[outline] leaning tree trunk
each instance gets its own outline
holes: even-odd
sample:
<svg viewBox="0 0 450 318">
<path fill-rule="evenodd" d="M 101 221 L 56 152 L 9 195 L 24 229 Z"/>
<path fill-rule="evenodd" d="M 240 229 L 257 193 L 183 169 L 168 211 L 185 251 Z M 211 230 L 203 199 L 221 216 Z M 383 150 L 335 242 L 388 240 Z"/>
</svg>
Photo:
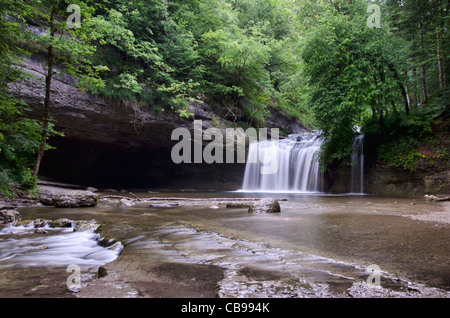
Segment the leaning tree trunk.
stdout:
<svg viewBox="0 0 450 318">
<path fill-rule="evenodd" d="M 39 171 L 40 165 L 46 148 L 49 129 L 50 117 L 50 108 L 51 88 L 51 84 L 53 73 L 54 56 L 53 47 L 53 41 L 55 34 L 55 17 L 57 9 L 57 3 L 54 3 L 51 14 L 50 21 L 50 43 L 47 50 L 48 67 L 47 72 L 46 78 L 44 106 L 42 127 L 40 148 L 37 156 L 33 173 L 34 176 L 37 176 Z"/>
</svg>

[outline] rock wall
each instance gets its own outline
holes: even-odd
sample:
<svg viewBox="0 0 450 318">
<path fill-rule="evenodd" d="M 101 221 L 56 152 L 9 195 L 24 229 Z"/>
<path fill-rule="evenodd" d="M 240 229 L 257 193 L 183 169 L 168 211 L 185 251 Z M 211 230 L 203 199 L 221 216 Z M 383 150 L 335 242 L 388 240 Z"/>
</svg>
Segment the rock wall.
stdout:
<svg viewBox="0 0 450 318">
<path fill-rule="evenodd" d="M 73 183 L 102 188 L 121 187 L 220 190 L 235 190 L 241 187 L 246 164 L 173 164 L 171 157 L 171 149 L 178 141 L 171 141 L 172 131 L 177 128 L 185 128 L 193 133 L 193 119 L 201 119 L 204 129 L 214 126 L 225 127 L 224 121 L 209 105 L 202 103 L 191 103 L 189 111 L 194 115 L 189 118 L 183 118 L 171 111 L 156 112 L 129 104 L 120 103 L 83 92 L 74 87 L 74 81 L 71 77 L 55 75 L 51 90 L 51 115 L 56 121 L 55 128 L 66 136 L 53 138 L 48 142 L 57 149 L 45 153 L 40 170 L 41 178 L 54 181 Z M 45 90 L 43 86 L 45 75 L 44 65 L 46 61 L 43 57 L 36 55 L 24 61 L 23 68 L 34 77 L 26 83 L 11 85 L 11 91 L 14 97 L 27 103 L 32 109 L 31 117 L 41 118 Z M 287 119 L 281 114 L 274 113 L 281 129 L 297 132 L 305 129 L 299 122 Z"/>
<path fill-rule="evenodd" d="M 391 195 L 401 195 L 422 196 L 425 194 L 439 194 L 450 193 L 450 171 L 423 170 L 419 169 L 414 172 L 409 172 L 402 169 L 388 167 L 383 163 L 380 162 L 370 169 L 366 175 L 365 184 L 365 188 L 368 193 Z"/>
<path fill-rule="evenodd" d="M 433 169 L 419 169 L 414 172 L 409 172 L 399 168 L 388 167 L 383 161 L 378 161 L 365 167 L 364 184 L 364 193 L 370 194 L 412 196 L 422 196 L 425 194 L 450 194 L 450 171 L 446 170 L 441 171 Z M 335 167 L 326 174 L 327 191 L 334 193 L 344 193 L 349 192 L 349 187 L 351 174 L 349 166 L 341 165 Z"/>
</svg>

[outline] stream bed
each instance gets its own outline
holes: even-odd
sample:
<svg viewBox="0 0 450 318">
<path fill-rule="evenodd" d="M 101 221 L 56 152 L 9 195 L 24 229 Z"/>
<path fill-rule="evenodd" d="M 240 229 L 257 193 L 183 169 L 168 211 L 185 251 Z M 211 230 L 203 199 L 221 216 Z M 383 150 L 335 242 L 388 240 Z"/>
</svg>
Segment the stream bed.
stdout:
<svg viewBox="0 0 450 318">
<path fill-rule="evenodd" d="M 226 208 L 222 202 L 194 201 L 180 202 L 178 206 L 151 208 L 148 203 L 124 204 L 117 200 L 101 200 L 95 208 L 60 209 L 42 206 L 19 208 L 22 219 L 66 219 L 94 221 L 101 224 L 101 236 L 124 245 L 120 252 L 99 245 L 98 234 L 90 232 L 74 232 L 69 229 L 52 229 L 46 234 L 36 234 L 25 226 L 13 228 L 9 225 L 0 226 L 0 297 L 168 297 L 277 298 L 420 297 L 450 297 L 450 224 L 448 203 L 426 202 L 424 198 L 398 197 L 386 197 L 367 195 L 283 194 L 229 192 L 135 193 L 139 197 L 227 198 L 262 197 L 287 198 L 280 202 L 281 213 L 265 214 L 249 214 L 245 208 Z M 68 265 L 80 266 L 81 286 L 75 290 L 67 288 Z M 108 275 L 98 276 L 99 266 L 106 270 Z"/>
</svg>

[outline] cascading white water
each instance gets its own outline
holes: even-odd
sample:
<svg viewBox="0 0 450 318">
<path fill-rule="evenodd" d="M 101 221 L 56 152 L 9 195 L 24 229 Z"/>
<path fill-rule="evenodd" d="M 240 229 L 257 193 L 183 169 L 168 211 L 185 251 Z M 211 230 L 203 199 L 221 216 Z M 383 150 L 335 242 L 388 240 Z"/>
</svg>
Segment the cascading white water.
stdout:
<svg viewBox="0 0 450 318">
<path fill-rule="evenodd" d="M 74 228 L 52 228 L 48 226 L 40 228 L 49 233 L 42 235 L 35 234 L 35 228 L 32 221 L 29 225 L 16 226 L 12 223 L 0 228 L 0 269 L 10 267 L 18 266 L 22 267 L 39 266 L 67 266 L 71 264 L 75 264 L 80 266 L 87 265 L 103 265 L 116 259 L 120 252 L 122 246 L 120 242 L 116 242 L 117 245 L 106 248 L 99 245 L 99 241 L 100 235 L 92 230 L 78 231 L 74 231 Z"/>
<path fill-rule="evenodd" d="M 288 138 L 280 140 L 269 140 L 254 142 L 250 145 L 245 172 L 242 191 L 266 191 L 283 192 L 287 191 L 302 192 L 319 192 L 323 185 L 323 179 L 319 170 L 318 153 L 322 143 L 318 132 L 294 135 L 290 135 Z M 271 173 L 262 173 L 261 168 L 275 165 L 277 165 L 277 169 Z"/>
<path fill-rule="evenodd" d="M 353 151 L 351 159 L 352 164 L 351 169 L 350 192 L 353 193 L 364 193 L 364 150 L 363 146 L 364 136 L 365 135 L 361 134 L 357 137 L 356 137 L 353 143 Z"/>
</svg>

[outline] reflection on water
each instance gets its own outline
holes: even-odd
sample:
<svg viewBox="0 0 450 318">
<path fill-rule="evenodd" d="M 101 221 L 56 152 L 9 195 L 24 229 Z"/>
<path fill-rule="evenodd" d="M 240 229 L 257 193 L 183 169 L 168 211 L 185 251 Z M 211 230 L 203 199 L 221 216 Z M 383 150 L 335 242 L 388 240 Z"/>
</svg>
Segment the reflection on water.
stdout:
<svg viewBox="0 0 450 318">
<path fill-rule="evenodd" d="M 222 297 L 331 297 L 369 295 L 362 287 L 369 276 L 366 267 L 375 263 L 381 270 L 381 286 L 390 290 L 381 296 L 393 297 L 417 291 L 422 297 L 447 296 L 450 289 L 449 263 L 450 233 L 448 225 L 430 222 L 416 221 L 413 216 L 442 211 L 439 204 L 426 202 L 420 198 L 395 198 L 374 196 L 269 194 L 253 193 L 252 197 L 270 196 L 289 199 L 280 203 L 282 212 L 278 214 L 256 215 L 248 214 L 246 209 L 228 209 L 220 202 L 213 203 L 220 208 L 213 208 L 203 202 L 182 202 L 178 207 L 164 208 L 151 208 L 146 204 L 137 204 L 131 207 L 114 202 L 102 202 L 95 208 L 73 209 L 59 209 L 44 207 L 25 208 L 20 211 L 24 218 L 61 218 L 95 220 L 103 225 L 102 235 L 121 241 L 125 246 L 124 252 L 118 256 L 118 265 L 140 259 L 140 265 L 126 270 L 111 266 L 112 270 L 123 276 L 131 270 L 130 277 L 150 277 L 150 267 L 156 264 L 198 264 L 218 266 L 224 272 L 217 294 Z M 20 242 L 10 234 L 0 234 L 0 266 L 29 266 L 35 260 L 45 260 L 44 268 L 67 261 L 80 264 L 87 259 L 100 262 L 110 262 L 104 248 L 90 244 L 95 241 L 89 235 L 69 236 L 76 233 L 58 233 L 62 239 L 60 253 L 46 254 L 52 250 L 39 248 L 46 245 L 59 248 L 56 242 L 45 241 L 55 238 L 41 236 Z M 152 193 L 150 196 L 206 198 L 251 196 L 246 193 L 186 193 Z M 0 295 L 4 295 L 14 285 L 10 283 L 0 287 Z M 5 247 L 13 243 L 18 254 L 11 258 L 13 251 Z M 139 197 L 149 197 L 148 193 L 141 193 Z M 172 272 L 173 278 L 181 274 Z M 443 292 L 437 292 L 432 288 L 439 288 Z M 23 279 L 31 279 L 28 273 Z"/>
</svg>

